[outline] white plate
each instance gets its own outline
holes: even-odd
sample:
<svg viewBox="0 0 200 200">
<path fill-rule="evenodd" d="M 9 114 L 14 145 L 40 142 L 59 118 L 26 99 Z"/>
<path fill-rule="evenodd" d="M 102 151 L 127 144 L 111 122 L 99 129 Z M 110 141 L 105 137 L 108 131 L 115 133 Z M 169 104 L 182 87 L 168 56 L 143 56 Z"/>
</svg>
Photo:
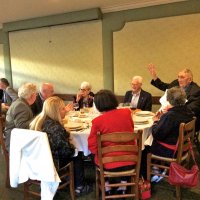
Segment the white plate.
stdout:
<svg viewBox="0 0 200 200">
<path fill-rule="evenodd" d="M 79 113 L 80 112 L 74 111 L 70 111 L 67 115 L 70 117 L 78 117 Z"/>
<path fill-rule="evenodd" d="M 155 114 L 149 111 L 139 111 L 135 113 L 135 115 L 140 116 L 150 116 L 148 115 L 152 116 Z"/>
<path fill-rule="evenodd" d="M 83 129 L 82 125 L 81 127 L 75 128 L 68 128 L 69 131 L 79 131 Z"/>
<path fill-rule="evenodd" d="M 74 122 L 68 122 L 68 123 L 64 125 L 66 127 L 70 129 L 76 129 L 82 127 L 82 123 Z"/>
<path fill-rule="evenodd" d="M 146 121 L 142 122 L 136 121 L 134 121 L 134 124 L 139 125 L 148 124 L 150 122 Z"/>
<path fill-rule="evenodd" d="M 134 123 L 139 124 L 144 124 L 149 123 L 148 119 L 141 117 L 136 116 L 136 117 L 133 118 Z"/>
<path fill-rule="evenodd" d="M 82 118 L 87 118 L 89 116 L 86 114 L 79 114 L 79 116 L 77 117 Z"/>
</svg>

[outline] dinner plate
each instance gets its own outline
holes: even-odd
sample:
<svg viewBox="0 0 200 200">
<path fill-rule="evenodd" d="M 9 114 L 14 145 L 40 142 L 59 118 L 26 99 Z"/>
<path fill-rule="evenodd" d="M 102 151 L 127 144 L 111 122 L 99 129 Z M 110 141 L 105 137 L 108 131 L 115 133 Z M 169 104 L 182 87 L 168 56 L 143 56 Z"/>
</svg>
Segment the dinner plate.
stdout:
<svg viewBox="0 0 200 200">
<path fill-rule="evenodd" d="M 81 127 L 75 128 L 68 128 L 69 131 L 79 131 L 83 129 L 82 125 Z"/>
<path fill-rule="evenodd" d="M 134 124 L 139 125 L 148 124 L 150 122 L 146 121 L 141 122 L 137 121 L 134 121 Z"/>
<path fill-rule="evenodd" d="M 72 117 L 78 117 L 79 113 L 80 112 L 74 111 L 70 111 L 67 115 L 67 116 Z"/>
<path fill-rule="evenodd" d="M 64 125 L 66 127 L 70 129 L 74 129 L 81 128 L 82 127 L 82 123 L 74 122 L 68 122 L 68 123 Z"/>
<path fill-rule="evenodd" d="M 155 114 L 149 111 L 139 111 L 135 113 L 135 115 L 140 116 L 153 116 Z"/>
<path fill-rule="evenodd" d="M 80 115 L 77 117 L 81 118 L 85 118 L 89 116 L 85 114 L 79 114 Z"/>
<path fill-rule="evenodd" d="M 134 117 L 133 121 L 134 121 L 135 124 L 148 124 L 149 123 L 148 119 L 140 117 Z"/>
</svg>

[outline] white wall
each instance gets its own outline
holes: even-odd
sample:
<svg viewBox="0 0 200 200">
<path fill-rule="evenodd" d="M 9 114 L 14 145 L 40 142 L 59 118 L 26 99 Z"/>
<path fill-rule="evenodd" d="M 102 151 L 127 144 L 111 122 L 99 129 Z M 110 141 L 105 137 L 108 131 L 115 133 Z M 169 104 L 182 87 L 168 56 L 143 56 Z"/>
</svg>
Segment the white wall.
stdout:
<svg viewBox="0 0 200 200">
<path fill-rule="evenodd" d="M 151 77 L 147 69 L 147 65 L 153 62 L 156 66 L 158 74 L 163 81 L 170 82 L 177 78 L 177 73 L 184 68 L 188 68 L 193 71 L 194 81 L 200 85 L 200 72 L 199 68 L 200 52 L 200 14 L 193 14 L 190 15 L 171 17 L 156 19 L 137 21 L 126 23 L 123 29 L 114 33 L 114 81 L 115 92 L 121 95 L 124 95 L 126 90 L 130 90 L 130 83 L 133 75 L 140 75 L 144 77 L 143 88 L 148 91 L 154 96 L 162 95 L 163 92 L 150 85 Z"/>
<path fill-rule="evenodd" d="M 76 93 L 82 81 L 89 81 L 93 87 L 93 91 L 97 91 L 103 87 L 103 69 L 102 46 L 102 30 L 101 21 L 94 21 L 90 22 L 78 23 L 42 28 L 12 32 L 9 34 L 11 55 L 12 75 L 14 88 L 18 88 L 23 82 L 34 82 L 39 85 L 43 82 L 50 82 L 56 85 L 55 89 L 57 93 Z"/>
</svg>

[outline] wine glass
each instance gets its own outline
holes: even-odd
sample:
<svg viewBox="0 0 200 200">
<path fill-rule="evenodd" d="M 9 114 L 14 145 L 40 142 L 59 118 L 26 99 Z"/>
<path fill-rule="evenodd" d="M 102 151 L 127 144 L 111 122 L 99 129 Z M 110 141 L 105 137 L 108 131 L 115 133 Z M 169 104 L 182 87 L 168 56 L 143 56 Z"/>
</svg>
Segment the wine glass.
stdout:
<svg viewBox="0 0 200 200">
<path fill-rule="evenodd" d="M 73 107 L 75 110 L 76 112 L 79 107 L 79 104 L 77 103 L 73 103 Z"/>
</svg>

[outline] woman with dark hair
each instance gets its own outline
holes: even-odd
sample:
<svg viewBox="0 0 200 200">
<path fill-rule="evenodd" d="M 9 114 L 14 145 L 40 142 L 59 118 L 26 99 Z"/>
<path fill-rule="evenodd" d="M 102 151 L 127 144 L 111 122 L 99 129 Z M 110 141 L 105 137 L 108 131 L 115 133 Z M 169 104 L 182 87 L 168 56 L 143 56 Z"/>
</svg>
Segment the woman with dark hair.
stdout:
<svg viewBox="0 0 200 200">
<path fill-rule="evenodd" d="M 99 164 L 98 160 L 97 151 L 97 132 L 100 132 L 102 134 L 106 134 L 114 132 L 130 132 L 134 134 L 134 127 L 132 118 L 131 111 L 130 109 L 117 109 L 118 103 L 116 97 L 111 91 L 107 90 L 101 90 L 95 94 L 94 99 L 94 103 L 98 111 L 102 114 L 94 119 L 93 118 L 91 131 L 88 140 L 88 145 L 89 149 L 91 152 L 95 157 L 95 162 L 97 166 Z M 134 163 L 132 162 L 127 163 L 123 162 L 119 162 L 115 163 L 109 163 L 104 165 L 104 169 L 111 171 L 121 171 L 131 169 L 133 168 Z M 120 187 L 117 189 L 117 193 L 124 193 L 126 192 L 126 188 L 124 187 Z M 107 187 L 106 188 L 106 192 L 111 195 L 111 188 Z M 109 144 L 104 144 L 108 146 L 113 145 L 112 143 L 111 143 Z M 105 184 L 107 185 L 108 184 L 110 180 L 107 180 Z M 125 181 L 126 182 L 128 180 L 122 180 L 121 178 L 121 182 Z M 116 153 L 120 154 L 120 151 Z"/>
</svg>

